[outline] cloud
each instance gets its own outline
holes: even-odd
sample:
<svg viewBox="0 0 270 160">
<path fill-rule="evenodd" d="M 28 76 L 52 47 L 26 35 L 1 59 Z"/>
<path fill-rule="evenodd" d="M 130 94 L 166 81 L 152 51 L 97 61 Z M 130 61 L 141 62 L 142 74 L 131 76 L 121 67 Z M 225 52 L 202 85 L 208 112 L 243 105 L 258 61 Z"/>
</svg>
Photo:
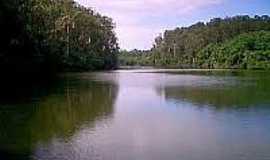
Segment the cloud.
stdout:
<svg viewBox="0 0 270 160">
<path fill-rule="evenodd" d="M 212 5 L 220 4 L 223 0 L 75 0 L 85 6 L 90 7 L 99 12 L 103 14 L 113 18 L 116 25 L 116 31 L 119 41 L 121 47 L 127 49 L 132 49 L 136 48 L 141 49 L 145 49 L 150 48 L 153 42 L 154 37 L 160 32 L 168 27 L 172 27 L 170 23 L 176 20 L 172 17 L 182 16 L 186 16 L 190 15 L 194 11 L 198 9 Z"/>
</svg>

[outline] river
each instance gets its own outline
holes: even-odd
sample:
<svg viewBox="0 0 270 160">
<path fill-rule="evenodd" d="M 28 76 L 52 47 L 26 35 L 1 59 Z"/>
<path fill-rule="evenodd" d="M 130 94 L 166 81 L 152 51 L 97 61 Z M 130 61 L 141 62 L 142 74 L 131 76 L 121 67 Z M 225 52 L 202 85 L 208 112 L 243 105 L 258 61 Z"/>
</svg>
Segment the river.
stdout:
<svg viewBox="0 0 270 160">
<path fill-rule="evenodd" d="M 1 93 L 0 104 L 0 159 L 51 160 L 270 160 L 270 72 L 256 71 L 200 70 L 185 70 L 145 69 L 143 70 L 120 70 L 108 72 L 82 73 L 73 73 L 60 75 L 54 83 L 40 86 L 33 86 L 29 88 L 17 88 L 7 95 Z M 12 97 L 12 93 L 17 96 Z"/>
</svg>

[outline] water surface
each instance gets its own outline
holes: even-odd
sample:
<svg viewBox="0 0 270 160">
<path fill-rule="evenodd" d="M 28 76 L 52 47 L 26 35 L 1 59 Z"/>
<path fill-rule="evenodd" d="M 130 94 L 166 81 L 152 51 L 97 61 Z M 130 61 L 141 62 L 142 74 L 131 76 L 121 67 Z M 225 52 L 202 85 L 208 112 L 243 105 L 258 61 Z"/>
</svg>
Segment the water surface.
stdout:
<svg viewBox="0 0 270 160">
<path fill-rule="evenodd" d="M 270 160 L 270 76 L 269 72 L 261 72 L 255 71 L 251 72 L 219 70 L 215 71 L 185 70 L 153 70 L 123 70 L 111 72 L 86 73 L 61 75 L 58 81 L 47 85 L 35 86 L 28 88 L 18 88 L 9 90 L 8 97 L 5 90 L 1 90 L 0 105 L 0 159 L 67 160 L 180 160 Z M 10 92 L 17 96 L 11 97 Z"/>
</svg>

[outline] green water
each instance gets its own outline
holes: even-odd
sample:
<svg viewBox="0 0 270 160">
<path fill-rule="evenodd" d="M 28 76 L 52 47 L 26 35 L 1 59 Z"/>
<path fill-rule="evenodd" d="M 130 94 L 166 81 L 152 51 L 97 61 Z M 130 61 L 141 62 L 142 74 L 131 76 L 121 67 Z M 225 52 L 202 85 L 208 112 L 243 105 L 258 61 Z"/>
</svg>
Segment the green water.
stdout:
<svg viewBox="0 0 270 160">
<path fill-rule="evenodd" d="M 144 69 L 146 70 L 122 70 L 111 72 L 68 74 L 62 75 L 56 80 L 45 85 L 32 86 L 24 88 L 16 87 L 9 90 L 5 89 L 1 90 L 0 105 L 0 159 L 67 160 L 194 160 L 270 160 L 270 76 L 269 72 L 254 71 L 250 72 L 230 71 L 171 70 Z"/>
</svg>

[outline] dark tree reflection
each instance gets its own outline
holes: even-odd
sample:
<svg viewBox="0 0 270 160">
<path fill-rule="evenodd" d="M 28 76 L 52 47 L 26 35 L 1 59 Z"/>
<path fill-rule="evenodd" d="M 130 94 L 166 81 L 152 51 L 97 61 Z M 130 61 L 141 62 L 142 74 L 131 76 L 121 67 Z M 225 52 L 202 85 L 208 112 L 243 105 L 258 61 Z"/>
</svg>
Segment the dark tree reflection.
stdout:
<svg viewBox="0 0 270 160">
<path fill-rule="evenodd" d="M 95 122 L 101 119 L 111 118 L 113 116 L 114 108 L 114 102 L 117 95 L 118 89 L 115 85 L 107 83 L 100 83 L 78 78 L 67 77 L 62 79 L 59 83 L 50 88 L 45 88 L 32 91 L 30 95 L 34 98 L 29 102 L 29 97 L 20 98 L 16 104 L 17 99 L 13 99 L 13 103 L 6 103 L 11 102 L 10 100 L 6 101 L 0 105 L 0 159 L 4 159 L 29 158 L 27 157 L 35 146 L 39 143 L 45 143 L 54 138 L 58 138 L 67 139 L 71 136 L 83 125 L 87 125 L 88 127 L 95 124 Z M 28 101 L 21 101 L 21 99 L 27 99 Z M 39 94 L 44 91 L 46 93 Z"/>
</svg>

